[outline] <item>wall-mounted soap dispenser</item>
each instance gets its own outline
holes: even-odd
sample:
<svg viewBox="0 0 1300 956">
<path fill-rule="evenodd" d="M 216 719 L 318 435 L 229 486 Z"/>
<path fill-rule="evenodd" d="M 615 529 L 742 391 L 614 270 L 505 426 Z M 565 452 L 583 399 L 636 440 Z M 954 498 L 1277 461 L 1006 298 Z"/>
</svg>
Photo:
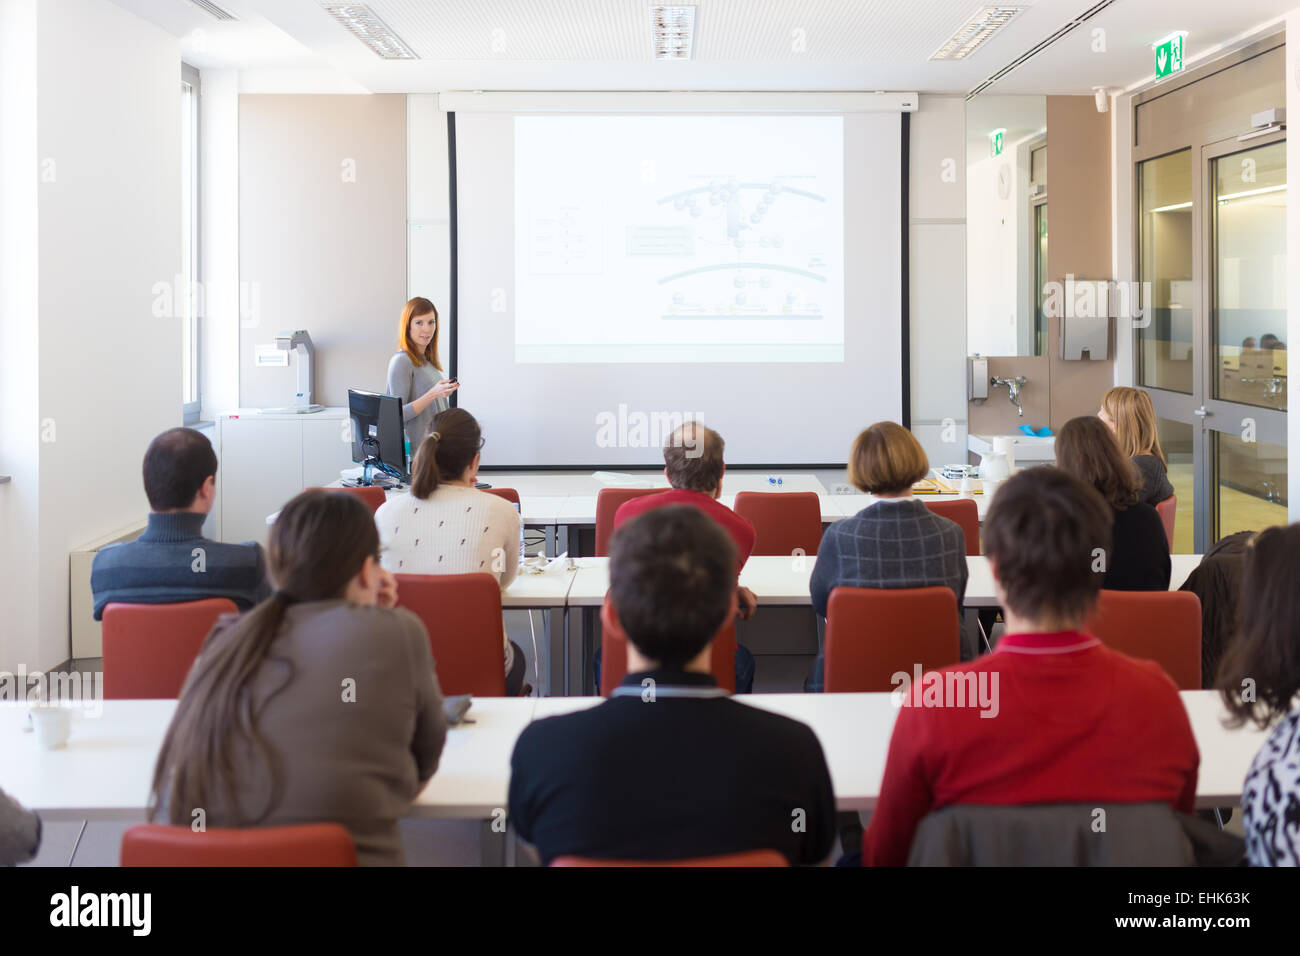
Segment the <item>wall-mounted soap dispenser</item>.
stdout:
<svg viewBox="0 0 1300 956">
<path fill-rule="evenodd" d="M 982 404 L 988 398 L 990 380 L 988 366 L 988 359 L 977 353 L 968 357 L 968 400 L 976 404 Z"/>
</svg>

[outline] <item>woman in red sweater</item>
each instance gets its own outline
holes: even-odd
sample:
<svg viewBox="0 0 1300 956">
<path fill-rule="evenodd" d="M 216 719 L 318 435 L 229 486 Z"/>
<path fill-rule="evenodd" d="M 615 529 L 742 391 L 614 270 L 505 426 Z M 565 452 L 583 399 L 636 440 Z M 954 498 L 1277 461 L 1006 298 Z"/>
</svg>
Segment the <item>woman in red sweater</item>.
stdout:
<svg viewBox="0 0 1300 956">
<path fill-rule="evenodd" d="M 901 708 L 893 732 L 879 801 L 863 839 L 864 865 L 905 865 L 917 825 L 929 813 L 951 805 L 1019 805 L 1065 803 L 1165 802 L 1179 811 L 1193 811 L 1199 755 L 1186 712 L 1172 680 L 1153 662 L 1135 660 L 1105 647 L 1081 627 L 1097 600 L 1102 578 L 1092 570 L 1095 554 L 1110 551 L 1111 513 L 1098 492 L 1056 468 L 1035 468 L 1019 473 L 1000 488 L 984 523 L 984 545 L 1008 628 L 993 652 L 972 663 L 945 668 L 938 694 L 901 694 Z M 962 688 L 964 700 L 945 699 L 944 688 Z"/>
</svg>

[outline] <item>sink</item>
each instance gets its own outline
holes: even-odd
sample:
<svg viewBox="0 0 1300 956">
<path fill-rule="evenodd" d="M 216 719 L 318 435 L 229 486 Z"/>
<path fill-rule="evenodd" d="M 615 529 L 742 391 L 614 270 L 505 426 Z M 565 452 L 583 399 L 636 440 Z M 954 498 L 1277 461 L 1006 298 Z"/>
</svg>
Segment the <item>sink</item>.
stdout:
<svg viewBox="0 0 1300 956">
<path fill-rule="evenodd" d="M 1055 462 L 1055 436 L 1040 437 L 1019 434 L 998 436 L 986 434 L 968 434 L 968 450 L 981 456 L 992 452 L 995 436 L 1014 439 L 1014 459 L 1017 464 L 1028 462 Z"/>
</svg>

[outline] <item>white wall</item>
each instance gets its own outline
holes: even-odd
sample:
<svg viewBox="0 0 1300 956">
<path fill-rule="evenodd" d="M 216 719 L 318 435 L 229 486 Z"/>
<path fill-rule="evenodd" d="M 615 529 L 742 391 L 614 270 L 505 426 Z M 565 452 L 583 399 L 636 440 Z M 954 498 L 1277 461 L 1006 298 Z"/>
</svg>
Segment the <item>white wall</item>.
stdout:
<svg viewBox="0 0 1300 956">
<path fill-rule="evenodd" d="M 967 417 L 966 386 L 967 328 L 966 299 L 966 189 L 965 102 L 962 97 L 920 96 L 917 111 L 911 115 L 909 215 L 910 221 L 910 350 L 912 429 L 933 465 L 966 462 Z"/>
<path fill-rule="evenodd" d="M 204 310 L 200 319 L 202 367 L 200 375 L 203 420 L 212 421 L 222 412 L 239 407 L 238 354 L 241 307 L 250 313 L 245 320 L 253 321 L 251 310 L 255 300 L 246 294 L 241 301 L 239 282 L 239 151 L 238 107 L 239 103 L 239 71 L 230 69 L 200 71 L 200 273 L 204 294 Z"/>
<path fill-rule="evenodd" d="M 9 357 L 4 357 L 4 447 L 37 448 L 15 485 L 22 497 L 23 558 L 31 567 L 0 579 L 0 603 L 9 622 L 24 612 L 23 630 L 0 645 L 0 667 L 48 668 L 68 658 L 68 550 L 138 519 L 148 510 L 140 479 L 140 458 L 150 438 L 181 420 L 180 319 L 153 314 L 158 284 L 171 284 L 180 269 L 179 44 L 175 38 L 105 0 L 40 0 L 33 18 L 16 38 L 34 59 L 24 70 L 35 98 L 34 153 L 41 165 L 34 218 L 28 204 L 18 225 L 35 254 L 34 288 L 26 277 L 22 255 L 8 241 L 14 228 L 7 203 L 3 271 L 24 279 L 15 293 L 6 281 L 6 324 L 28 362 L 25 383 L 39 395 L 36 409 L 22 386 L 17 401 L 10 401 Z M 19 298 L 18 329 L 7 306 Z M 20 167 L 32 168 L 31 153 L 18 160 Z M 6 184 L 5 199 L 18 187 Z"/>
<path fill-rule="evenodd" d="M 36 50 L 31 41 L 36 21 L 36 0 L 0 0 L 0 211 L 0 371 L 0 474 L 11 476 L 11 481 L 0 485 L 0 605 L 4 618 L 0 630 L 0 671 L 37 660 L 38 606 L 31 596 L 37 592 L 37 564 L 32 560 L 38 541 L 39 475 L 39 418 L 31 397 L 36 394 L 38 353 L 36 228 L 38 181 L 36 71 Z"/>
<path fill-rule="evenodd" d="M 1286 341 L 1291 344 L 1300 343 L 1300 149 L 1289 148 L 1287 152 L 1287 180 L 1290 186 L 1287 192 L 1287 251 L 1290 279 L 1287 296 L 1288 313 Z M 1288 478 L 1288 517 L 1291 522 L 1300 521 L 1300 410 L 1292 410 L 1287 416 Z M 1288 101 L 1293 94 L 1300 98 L 1300 7 L 1286 15 L 1286 92 Z"/>
</svg>

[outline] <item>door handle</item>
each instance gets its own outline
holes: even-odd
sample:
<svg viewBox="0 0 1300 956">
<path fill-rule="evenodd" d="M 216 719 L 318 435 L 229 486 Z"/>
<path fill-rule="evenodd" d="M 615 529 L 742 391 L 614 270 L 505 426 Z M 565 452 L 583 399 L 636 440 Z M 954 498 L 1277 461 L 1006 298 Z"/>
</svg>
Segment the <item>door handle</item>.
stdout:
<svg viewBox="0 0 1300 956">
<path fill-rule="evenodd" d="M 1199 417 L 1203 418 L 1211 414 L 1206 408 L 1205 406 L 1201 406 L 1193 411 L 1193 414 Z"/>
</svg>

